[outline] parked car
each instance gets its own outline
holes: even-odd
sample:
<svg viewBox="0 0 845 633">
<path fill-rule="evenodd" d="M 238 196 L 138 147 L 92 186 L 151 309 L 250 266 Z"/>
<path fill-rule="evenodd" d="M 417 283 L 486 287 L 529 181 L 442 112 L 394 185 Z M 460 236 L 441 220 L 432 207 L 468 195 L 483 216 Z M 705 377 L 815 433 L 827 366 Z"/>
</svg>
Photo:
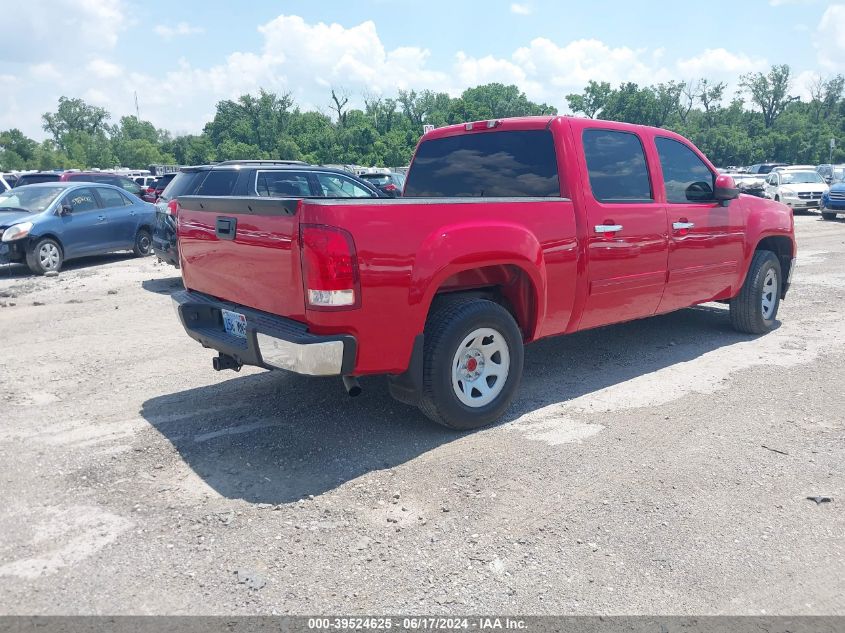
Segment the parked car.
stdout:
<svg viewBox="0 0 845 633">
<path fill-rule="evenodd" d="M 765 176 L 757 174 L 737 173 L 728 173 L 734 180 L 740 192 L 758 197 L 765 197 Z"/>
<path fill-rule="evenodd" d="M 439 128 L 424 134 L 417 148 L 401 199 L 353 200 L 218 198 L 201 195 L 180 197 L 178 236 L 185 291 L 172 296 L 187 335 L 220 353 L 213 361 L 215 369 L 238 369 L 245 364 L 306 374 L 342 376 L 350 394 L 361 392 L 356 376 L 388 373 L 391 393 L 401 401 L 418 405 L 429 418 L 451 428 L 472 429 L 502 417 L 518 389 L 523 369 L 523 344 L 537 339 L 665 313 L 709 301 L 729 302 L 731 324 L 741 332 L 763 334 L 776 328 L 779 303 L 787 294 L 796 250 L 793 220 L 787 207 L 765 199 L 741 195 L 730 176 L 719 176 L 710 162 L 688 140 L 667 130 L 607 121 L 555 116 L 483 121 Z"/>
<path fill-rule="evenodd" d="M 153 251 L 159 259 L 179 268 L 179 260 L 176 235 L 177 198 L 186 195 L 277 197 L 296 198 L 318 197 L 323 198 L 370 198 L 383 196 L 377 187 L 345 171 L 310 165 L 296 161 L 227 161 L 219 164 L 185 168 L 176 176 L 162 193 L 156 204 L 156 220 L 153 235 Z"/>
<path fill-rule="evenodd" d="M 146 175 L 144 176 L 138 176 L 133 178 L 133 181 L 141 187 L 142 191 L 145 191 L 147 188 L 158 180 L 159 177 L 152 175 Z"/>
<path fill-rule="evenodd" d="M 830 183 L 842 180 L 845 175 L 845 165 L 839 164 L 840 165 L 828 164 L 817 165 L 816 169 L 825 180 L 826 183 L 830 184 Z"/>
<path fill-rule="evenodd" d="M 774 162 L 770 163 L 764 163 L 752 165 L 748 167 L 747 172 L 753 174 L 769 174 L 774 168 L 779 167 L 787 166 L 787 163 L 779 163 Z"/>
<path fill-rule="evenodd" d="M 805 210 L 818 209 L 823 196 L 829 188 L 820 174 L 813 170 L 797 168 L 774 171 L 766 178 L 765 193 L 766 197 L 785 204 L 794 210 Z"/>
<path fill-rule="evenodd" d="M 401 197 L 405 182 L 405 176 L 401 174 L 393 172 L 388 173 L 362 174 L 359 177 L 375 186 L 388 197 Z"/>
<path fill-rule="evenodd" d="M 820 207 L 821 215 L 824 220 L 835 220 L 838 214 L 845 213 L 845 182 L 841 179 L 832 183 L 829 187 L 828 191 L 824 193 L 820 202 Z"/>
<path fill-rule="evenodd" d="M 47 182 L 59 182 L 62 172 L 47 171 L 45 172 L 32 172 L 20 174 L 20 175 L 12 187 L 16 187 Z"/>
<path fill-rule="evenodd" d="M 176 173 L 171 173 L 160 176 L 154 180 L 142 193 L 142 199 L 148 202 L 153 203 L 157 202 L 163 191 L 176 175 Z"/>
<path fill-rule="evenodd" d="M 154 208 L 116 186 L 95 183 L 52 182 L 17 187 L 0 195 L 0 261 L 26 263 L 32 271 L 38 274 L 60 270 L 65 261 L 78 257 L 131 249 L 138 256 L 149 255 L 151 248 L 151 230 L 154 219 Z"/>
<path fill-rule="evenodd" d="M 9 190 L 14 187 L 18 177 L 15 173 L 2 173 L 0 176 L 0 192 Z"/>
<path fill-rule="evenodd" d="M 106 172 L 66 171 L 61 174 L 59 180 L 63 182 L 81 181 L 108 184 L 119 187 L 132 194 L 140 198 L 141 196 L 141 187 L 136 183 L 127 177 L 117 174 Z"/>
</svg>

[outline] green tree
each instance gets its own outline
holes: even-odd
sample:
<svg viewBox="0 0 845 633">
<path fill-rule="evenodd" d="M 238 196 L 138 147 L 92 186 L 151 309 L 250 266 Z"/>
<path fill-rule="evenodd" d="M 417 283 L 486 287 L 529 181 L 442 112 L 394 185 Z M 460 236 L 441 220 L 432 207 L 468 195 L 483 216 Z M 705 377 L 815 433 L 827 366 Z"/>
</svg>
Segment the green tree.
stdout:
<svg viewBox="0 0 845 633">
<path fill-rule="evenodd" d="M 57 112 L 42 114 L 43 129 L 51 134 L 58 147 L 66 150 L 69 136 L 84 134 L 92 138 L 106 135 L 106 124 L 111 115 L 103 108 L 90 105 L 80 99 L 72 99 L 62 96 L 58 102 Z"/>
<path fill-rule="evenodd" d="M 609 98 L 613 91 L 609 82 L 597 82 L 590 79 L 582 94 L 568 94 L 565 98 L 570 109 L 577 114 L 582 114 L 591 119 L 596 118 L 607 104 Z"/>
<path fill-rule="evenodd" d="M 747 93 L 752 101 L 762 112 L 766 128 L 771 128 L 787 106 L 798 98 L 788 94 L 791 82 L 791 69 L 787 64 L 772 66 L 767 75 L 759 72 L 742 75 L 740 79 L 740 85 Z"/>
</svg>

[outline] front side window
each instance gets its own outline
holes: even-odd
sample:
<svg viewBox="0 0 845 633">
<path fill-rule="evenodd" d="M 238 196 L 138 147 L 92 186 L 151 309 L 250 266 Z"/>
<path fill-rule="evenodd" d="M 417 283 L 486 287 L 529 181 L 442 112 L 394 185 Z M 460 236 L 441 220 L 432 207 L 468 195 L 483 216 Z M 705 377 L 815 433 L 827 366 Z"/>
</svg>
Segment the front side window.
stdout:
<svg viewBox="0 0 845 633">
<path fill-rule="evenodd" d="M 473 132 L 425 141 L 419 147 L 407 177 L 404 193 L 405 197 L 561 197 L 561 190 L 558 175 L 556 153 L 552 133 L 547 130 L 516 130 L 512 131 Z"/>
<path fill-rule="evenodd" d="M 653 200 L 653 196 L 643 146 L 638 136 L 632 133 L 609 130 L 588 129 L 583 132 L 584 149 L 592 192 L 597 201 L 611 203 L 626 203 L 649 202 Z"/>
<path fill-rule="evenodd" d="M 258 171 L 256 178 L 256 191 L 259 196 L 266 197 L 308 197 L 312 196 L 307 174 L 278 171 Z"/>
<path fill-rule="evenodd" d="M 97 202 L 92 189 L 86 187 L 74 190 L 68 193 L 64 200 L 64 204 L 69 205 L 74 213 L 80 213 L 95 210 L 100 207 Z"/>
<path fill-rule="evenodd" d="M 105 209 L 106 208 L 111 208 L 128 206 L 130 203 L 126 197 L 117 190 L 103 187 L 96 188 Z"/>
<path fill-rule="evenodd" d="M 240 172 L 236 170 L 210 170 L 208 175 L 199 187 L 195 195 L 202 196 L 231 196 Z"/>
<path fill-rule="evenodd" d="M 351 180 L 343 176 L 337 174 L 323 173 L 317 173 L 316 177 L 323 197 L 334 198 L 368 198 L 375 197 L 373 193 Z"/>
<path fill-rule="evenodd" d="M 714 200 L 715 175 L 698 156 L 687 145 L 675 140 L 657 136 L 655 143 L 663 173 L 667 203 L 696 203 Z"/>
</svg>

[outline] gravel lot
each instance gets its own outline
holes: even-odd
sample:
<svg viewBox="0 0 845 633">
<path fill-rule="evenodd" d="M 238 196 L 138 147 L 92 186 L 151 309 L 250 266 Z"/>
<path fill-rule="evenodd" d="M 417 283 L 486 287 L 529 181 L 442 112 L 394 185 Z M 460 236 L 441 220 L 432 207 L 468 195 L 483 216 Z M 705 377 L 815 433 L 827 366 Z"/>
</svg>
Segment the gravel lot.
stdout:
<svg viewBox="0 0 845 633">
<path fill-rule="evenodd" d="M 240 374 L 211 371 L 212 354 L 188 338 L 177 323 L 168 295 L 181 286 L 175 270 L 149 259 L 114 256 L 74 262 L 56 278 L 33 278 L 22 266 L 0 267 L 0 496 L 0 612 L 5 614 L 500 613 L 543 614 L 845 614 L 845 268 L 845 222 L 796 217 L 801 261 L 789 299 L 781 306 L 782 327 L 762 339 L 738 334 L 730 329 L 725 305 L 711 305 L 656 318 L 541 342 L 528 348 L 522 392 L 503 423 L 469 435 L 446 432 L 388 396 L 385 379 L 366 379 L 362 397 L 349 400 L 337 379 L 314 380 L 245 368 Z M 815 504 L 807 496 L 833 496 L 833 503 Z"/>
</svg>

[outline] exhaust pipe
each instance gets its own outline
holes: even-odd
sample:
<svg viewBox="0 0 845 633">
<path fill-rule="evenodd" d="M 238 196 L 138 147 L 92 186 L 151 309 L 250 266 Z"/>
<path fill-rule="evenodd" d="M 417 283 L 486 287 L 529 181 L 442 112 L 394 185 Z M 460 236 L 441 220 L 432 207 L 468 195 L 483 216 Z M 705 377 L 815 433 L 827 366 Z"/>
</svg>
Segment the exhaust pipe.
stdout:
<svg viewBox="0 0 845 633">
<path fill-rule="evenodd" d="M 212 362 L 214 371 L 230 370 L 229 369 L 239 372 L 242 366 L 242 363 L 230 356 L 223 354 L 219 354 L 218 357 L 213 358 Z"/>
<path fill-rule="evenodd" d="M 343 375 L 342 378 L 343 384 L 349 396 L 354 398 L 358 396 L 362 393 L 362 389 L 356 377 Z"/>
</svg>

